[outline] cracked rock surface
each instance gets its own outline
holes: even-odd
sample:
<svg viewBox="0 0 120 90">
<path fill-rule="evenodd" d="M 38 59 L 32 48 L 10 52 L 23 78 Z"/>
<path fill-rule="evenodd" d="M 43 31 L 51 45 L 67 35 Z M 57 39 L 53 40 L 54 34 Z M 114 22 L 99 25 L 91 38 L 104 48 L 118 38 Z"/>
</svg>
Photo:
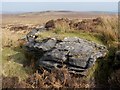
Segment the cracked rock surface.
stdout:
<svg viewBox="0 0 120 90">
<path fill-rule="evenodd" d="M 44 39 L 41 41 L 36 41 L 35 37 L 36 38 L 38 37 L 34 36 L 37 31 L 34 33 L 29 33 L 32 35 L 27 35 L 27 38 L 28 42 L 25 46 L 26 49 L 25 50 L 35 56 L 37 60 L 36 66 L 40 66 L 50 71 L 56 68 L 60 68 L 64 66 L 68 69 L 70 73 L 80 74 L 87 70 L 89 68 L 93 65 L 95 64 L 95 62 L 97 59 L 105 56 L 107 52 L 107 48 L 103 45 L 97 44 L 93 42 L 89 41 L 76 37 L 67 37 L 62 40 L 59 40 L 55 38 L 50 38 Z"/>
</svg>

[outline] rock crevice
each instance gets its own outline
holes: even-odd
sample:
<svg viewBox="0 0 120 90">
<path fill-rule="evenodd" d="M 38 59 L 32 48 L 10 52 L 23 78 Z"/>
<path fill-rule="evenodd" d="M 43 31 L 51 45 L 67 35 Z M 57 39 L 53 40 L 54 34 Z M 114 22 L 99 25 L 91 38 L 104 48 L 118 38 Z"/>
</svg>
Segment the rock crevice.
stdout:
<svg viewBox="0 0 120 90">
<path fill-rule="evenodd" d="M 107 48 L 103 45 L 102 45 L 89 41 L 76 37 L 67 37 L 62 40 L 59 40 L 55 38 L 51 38 L 45 39 L 40 42 L 35 40 L 36 37 L 28 37 L 32 35 L 28 35 L 27 36 L 28 42 L 25 46 L 25 50 L 27 50 L 27 52 L 32 53 L 36 58 L 37 56 L 37 61 L 36 66 L 41 66 L 46 69 L 51 71 L 52 70 L 56 68 L 60 68 L 64 66 L 66 66 L 67 69 L 68 67 L 69 72 L 77 74 L 80 74 L 85 71 L 93 65 L 97 59 L 105 56 L 107 52 Z M 31 36 L 34 36 L 36 32 L 35 33 Z"/>
</svg>

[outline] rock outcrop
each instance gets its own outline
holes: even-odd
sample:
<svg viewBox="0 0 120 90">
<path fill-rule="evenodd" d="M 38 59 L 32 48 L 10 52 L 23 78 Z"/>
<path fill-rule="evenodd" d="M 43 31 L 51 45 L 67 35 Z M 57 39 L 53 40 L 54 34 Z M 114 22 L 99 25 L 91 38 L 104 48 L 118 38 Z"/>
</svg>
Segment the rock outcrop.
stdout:
<svg viewBox="0 0 120 90">
<path fill-rule="evenodd" d="M 100 58 L 105 56 L 107 52 L 107 48 L 105 46 L 97 44 L 93 42 L 89 41 L 76 37 L 67 37 L 62 40 L 59 40 L 55 38 L 50 38 L 44 39 L 41 41 L 37 41 L 36 38 L 38 38 L 35 33 L 40 32 L 37 30 L 33 30 L 33 31 L 28 34 L 27 33 L 27 38 L 28 42 L 25 46 L 25 50 L 35 56 L 35 59 L 37 59 L 36 66 L 40 66 L 50 71 L 56 68 L 60 68 L 64 66 L 67 68 L 68 68 L 69 72 L 77 74 L 81 74 L 94 64 L 97 58 Z"/>
</svg>

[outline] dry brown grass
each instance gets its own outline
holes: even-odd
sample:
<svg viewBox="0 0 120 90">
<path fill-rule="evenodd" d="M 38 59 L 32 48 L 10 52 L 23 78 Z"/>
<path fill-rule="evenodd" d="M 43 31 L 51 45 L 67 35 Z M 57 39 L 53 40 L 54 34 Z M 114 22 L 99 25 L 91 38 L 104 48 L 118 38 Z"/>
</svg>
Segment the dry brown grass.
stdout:
<svg viewBox="0 0 120 90">
<path fill-rule="evenodd" d="M 85 80 L 79 77 L 76 77 L 72 75 L 70 75 L 66 69 L 54 70 L 54 71 L 50 73 L 44 70 L 44 73 L 41 74 L 35 73 L 33 75 L 29 76 L 28 72 L 29 73 L 33 73 L 31 69 L 32 68 L 26 67 L 24 69 L 23 64 L 19 63 L 18 62 L 22 62 L 25 58 L 24 55 L 17 51 L 14 51 L 12 48 L 20 46 L 25 42 L 19 41 L 19 39 L 25 35 L 28 31 L 24 32 L 24 29 L 23 31 L 19 30 L 17 32 L 11 31 L 7 29 L 2 29 L 2 49 L 4 54 L 3 57 L 3 69 L 2 73 L 7 77 L 11 77 L 18 76 L 19 80 L 22 77 L 21 81 L 22 79 L 26 80 L 25 82 L 18 82 L 17 81 L 18 85 L 14 87 L 23 87 L 23 84 L 33 88 L 38 87 L 48 88 L 48 87 L 52 88 L 69 87 L 84 88 L 88 88 L 91 86 Z M 102 41 L 99 41 L 99 38 L 101 38 L 106 41 L 113 40 L 111 41 L 116 41 L 117 33 L 117 26 L 116 20 L 118 19 L 114 16 L 111 16 L 107 17 L 103 15 L 105 17 L 101 17 L 103 18 L 104 25 L 102 26 L 97 27 L 97 30 L 100 32 L 96 34 L 100 34 L 103 36 L 101 37 L 95 37 L 91 34 L 89 33 L 81 33 L 77 31 L 73 33 L 72 34 L 73 30 L 68 29 L 69 27 L 64 23 L 59 24 L 55 30 L 55 32 L 53 29 L 53 32 L 41 33 L 41 37 L 44 38 L 47 36 L 47 37 L 56 36 L 55 33 L 57 29 L 58 31 L 58 36 L 56 37 L 60 37 L 61 38 L 67 36 L 76 36 L 90 40 L 96 41 L 100 42 Z M 97 17 L 102 15 L 89 15 L 78 13 L 73 14 L 67 13 L 69 14 L 61 13 L 62 14 L 52 13 L 41 14 L 37 13 L 36 14 L 28 13 L 30 14 L 12 15 L 3 15 L 3 20 L 2 24 L 3 28 L 5 25 L 11 24 L 16 25 L 16 24 L 20 24 L 27 25 L 25 24 L 32 25 L 41 25 L 48 21 L 48 20 L 62 18 L 77 19 L 81 20 L 83 18 L 92 18 Z M 92 78 L 93 72 L 90 72 L 90 77 L 88 76 L 89 79 L 91 76 Z M 17 53 L 18 55 L 17 57 L 18 61 L 17 63 L 16 60 L 15 61 Z M 67 30 L 71 30 L 68 32 Z M 66 31 L 67 31 L 67 33 L 65 33 Z M 59 31 L 60 29 L 60 33 Z"/>
<path fill-rule="evenodd" d="M 93 13 L 87 12 L 89 13 L 85 12 L 87 13 L 83 12 L 48 12 L 44 13 L 26 13 L 22 14 L 10 15 L 3 15 L 2 19 L 3 19 L 2 25 L 3 23 L 3 25 L 12 24 L 17 24 L 15 23 L 22 24 L 41 24 L 45 23 L 49 20 L 53 19 L 64 18 L 75 19 L 88 18 L 92 18 L 100 16 L 105 16 L 108 14 L 99 14 Z M 110 16 L 112 16 L 111 14 Z"/>
<path fill-rule="evenodd" d="M 109 16 L 102 16 L 101 18 L 103 23 L 102 24 L 102 25 L 97 26 L 96 31 L 102 36 L 100 37 L 105 44 L 111 44 L 114 40 L 114 42 L 118 42 L 118 34 L 119 36 L 118 32 L 119 28 L 118 30 L 118 16 L 111 17 Z"/>
<path fill-rule="evenodd" d="M 24 37 L 24 35 L 28 32 L 30 31 L 23 32 L 25 31 L 16 31 L 18 32 L 7 30 L 9 29 L 2 29 L 2 47 L 7 46 L 7 47 L 11 47 L 14 46 L 14 47 L 18 45 L 20 43 L 19 40 L 20 38 Z"/>
<path fill-rule="evenodd" d="M 19 81 L 19 78 L 15 77 L 12 78 L 8 77 L 4 77 L 3 85 L 5 85 L 2 87 L 7 88 L 9 88 L 11 85 L 14 89 L 15 87 L 18 88 L 24 88 L 22 87 L 27 88 L 47 88 L 51 89 L 56 88 L 90 88 L 90 84 L 81 77 L 70 74 L 67 69 L 63 68 L 59 69 L 57 71 L 57 69 L 52 71 L 51 73 L 46 71 L 47 70 L 43 70 L 43 72 L 44 73 L 40 74 L 37 72 L 30 76 L 24 81 L 20 82 L 22 81 Z M 10 83 L 10 84 L 7 82 L 12 81 L 14 82 L 12 83 Z M 24 84 L 24 85 L 22 84 L 23 82 Z"/>
<path fill-rule="evenodd" d="M 11 31 L 7 29 L 3 29 L 1 30 L 2 34 L 2 45 L 1 43 L 2 47 L 1 45 L 2 51 L 1 49 L 2 53 L 2 74 L 5 76 L 13 77 L 13 76 L 17 77 L 21 80 L 22 80 L 28 77 L 28 76 L 32 71 L 30 67 L 23 67 L 24 64 L 22 63 L 25 62 L 26 59 L 24 55 L 20 50 L 20 44 L 22 44 L 22 42 L 18 40 L 21 38 L 26 34 L 22 32 L 25 32 L 23 31 L 19 31 L 17 32 Z M 14 50 L 14 48 L 18 49 L 19 50 Z"/>
</svg>

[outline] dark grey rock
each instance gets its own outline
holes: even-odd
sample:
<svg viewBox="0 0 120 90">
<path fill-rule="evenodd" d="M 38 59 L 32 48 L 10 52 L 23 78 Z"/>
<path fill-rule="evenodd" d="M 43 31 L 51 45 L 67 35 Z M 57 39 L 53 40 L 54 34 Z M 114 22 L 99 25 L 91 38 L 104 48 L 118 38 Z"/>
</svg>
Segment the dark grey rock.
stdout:
<svg viewBox="0 0 120 90">
<path fill-rule="evenodd" d="M 47 51 L 55 47 L 55 45 L 57 41 L 55 38 L 53 38 L 45 40 L 40 43 L 36 43 L 34 46 L 34 48 L 42 49 L 43 51 Z"/>
<path fill-rule="evenodd" d="M 120 61 L 120 51 L 117 51 L 115 54 L 115 59 L 119 61 Z"/>
<path fill-rule="evenodd" d="M 67 37 L 63 40 L 61 40 L 61 41 L 54 38 L 51 38 L 45 39 L 41 41 L 36 41 L 33 37 L 34 41 L 35 42 L 30 42 L 32 41 L 28 40 L 28 44 L 26 44 L 27 51 L 28 51 L 33 54 L 33 55 L 37 57 L 37 61 L 36 66 L 41 66 L 46 69 L 51 71 L 53 69 L 57 68 L 61 68 L 62 66 L 66 66 L 67 69 L 68 67 L 69 72 L 79 74 L 83 73 L 85 71 L 94 64 L 97 58 L 100 58 L 105 56 L 107 52 L 107 48 L 105 46 L 97 44 L 93 42 L 78 38 L 79 37 Z M 33 35 L 34 31 L 32 34 Z M 31 35 L 30 33 L 29 35 Z M 36 31 L 35 32 L 36 34 Z"/>
<path fill-rule="evenodd" d="M 41 28 L 35 29 L 34 29 L 31 31 L 26 35 L 27 41 L 32 42 L 34 42 L 37 37 L 37 34 L 41 32 L 46 31 L 46 28 L 45 30 L 44 26 L 39 27 Z"/>
</svg>

